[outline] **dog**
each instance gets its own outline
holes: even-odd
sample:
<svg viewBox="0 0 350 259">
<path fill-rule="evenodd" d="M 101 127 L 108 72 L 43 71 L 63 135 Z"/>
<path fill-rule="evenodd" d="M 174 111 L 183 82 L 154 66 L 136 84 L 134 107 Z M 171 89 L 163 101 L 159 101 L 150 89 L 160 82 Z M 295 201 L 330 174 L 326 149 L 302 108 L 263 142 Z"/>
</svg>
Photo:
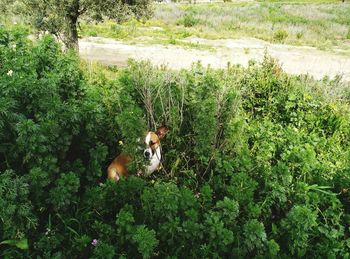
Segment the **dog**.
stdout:
<svg viewBox="0 0 350 259">
<path fill-rule="evenodd" d="M 160 140 L 164 138 L 168 131 L 168 128 L 165 126 L 161 126 L 154 132 L 150 131 L 145 134 L 145 148 L 143 152 L 143 156 L 149 161 L 149 163 L 143 172 L 144 175 L 149 176 L 159 167 L 161 159 L 161 151 Z M 107 170 L 108 175 L 108 179 L 114 181 L 118 181 L 122 177 L 128 177 L 128 172 L 127 167 L 128 163 L 133 159 L 128 155 L 122 153 L 116 157 L 109 166 Z"/>
</svg>

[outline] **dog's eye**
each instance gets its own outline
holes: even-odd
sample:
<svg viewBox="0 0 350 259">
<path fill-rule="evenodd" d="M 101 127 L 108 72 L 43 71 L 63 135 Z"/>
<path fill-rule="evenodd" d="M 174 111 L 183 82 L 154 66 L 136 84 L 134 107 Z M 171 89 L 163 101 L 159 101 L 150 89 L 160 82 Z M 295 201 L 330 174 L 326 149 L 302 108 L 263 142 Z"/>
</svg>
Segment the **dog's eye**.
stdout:
<svg viewBox="0 0 350 259">
<path fill-rule="evenodd" d="M 151 141 L 149 143 L 150 146 L 154 145 L 154 143 L 155 142 Z"/>
</svg>

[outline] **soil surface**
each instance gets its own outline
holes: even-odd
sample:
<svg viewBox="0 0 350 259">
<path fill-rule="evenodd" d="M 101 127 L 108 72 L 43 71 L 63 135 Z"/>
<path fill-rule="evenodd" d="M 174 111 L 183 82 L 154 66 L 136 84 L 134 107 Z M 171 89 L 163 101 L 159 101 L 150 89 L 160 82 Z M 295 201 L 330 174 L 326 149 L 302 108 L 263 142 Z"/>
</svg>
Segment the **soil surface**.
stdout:
<svg viewBox="0 0 350 259">
<path fill-rule="evenodd" d="M 165 65 L 172 69 L 189 68 L 192 63 L 199 61 L 205 66 L 209 65 L 215 68 L 222 68 L 226 67 L 228 62 L 232 64 L 239 64 L 243 66 L 247 66 L 249 60 L 262 61 L 265 51 L 271 56 L 279 60 L 283 68 L 287 73 L 294 74 L 308 74 L 317 79 L 321 79 L 325 76 L 332 78 L 337 75 L 341 75 L 344 81 L 350 81 L 350 53 L 341 54 L 341 50 L 337 53 L 322 51 L 312 47 L 302 47 L 279 44 L 274 44 L 260 40 L 248 38 L 240 39 L 210 40 L 198 38 L 187 38 L 182 41 L 205 46 L 210 46 L 209 50 L 185 47 L 173 45 L 150 45 L 138 44 L 132 45 L 111 39 L 95 37 L 83 38 L 79 43 L 80 51 L 80 55 L 85 59 L 89 61 L 97 61 L 107 65 L 112 65 L 125 66 L 129 58 L 140 60 L 149 60 L 155 65 Z"/>
</svg>

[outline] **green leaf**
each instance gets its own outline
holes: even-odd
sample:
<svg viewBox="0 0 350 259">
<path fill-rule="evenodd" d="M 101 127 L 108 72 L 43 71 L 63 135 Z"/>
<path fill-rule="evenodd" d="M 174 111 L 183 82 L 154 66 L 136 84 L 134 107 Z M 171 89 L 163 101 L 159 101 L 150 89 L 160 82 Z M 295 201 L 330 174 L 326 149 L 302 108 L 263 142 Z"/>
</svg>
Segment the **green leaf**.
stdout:
<svg viewBox="0 0 350 259">
<path fill-rule="evenodd" d="M 23 250 L 27 250 L 29 248 L 28 243 L 28 241 L 25 237 L 24 239 L 18 240 L 5 240 L 0 243 L 0 245 L 5 244 L 15 246 Z"/>
</svg>

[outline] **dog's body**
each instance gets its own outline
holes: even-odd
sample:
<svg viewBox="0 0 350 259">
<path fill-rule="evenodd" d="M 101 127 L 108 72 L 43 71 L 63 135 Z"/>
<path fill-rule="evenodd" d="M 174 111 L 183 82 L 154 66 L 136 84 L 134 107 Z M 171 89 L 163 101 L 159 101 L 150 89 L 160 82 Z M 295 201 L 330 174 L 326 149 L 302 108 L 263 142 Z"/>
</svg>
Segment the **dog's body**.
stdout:
<svg viewBox="0 0 350 259">
<path fill-rule="evenodd" d="M 143 173 L 147 176 L 151 174 L 159 167 L 161 159 L 161 152 L 160 141 L 165 135 L 168 131 L 166 127 L 162 126 L 162 127 L 158 128 L 156 132 L 147 132 L 145 139 L 146 148 L 144 150 L 144 157 L 149 160 L 149 164 L 146 167 Z M 108 179 L 112 180 L 117 181 L 122 177 L 128 177 L 127 164 L 133 159 L 129 156 L 124 154 L 119 154 L 113 161 L 109 166 L 107 172 L 108 170 Z"/>
<path fill-rule="evenodd" d="M 121 178 L 119 177 L 128 177 L 127 165 L 130 160 L 131 162 L 131 157 L 123 154 L 121 154 L 117 156 L 109 166 L 107 171 L 108 173 L 108 179 L 114 180 L 117 181 Z"/>
</svg>

